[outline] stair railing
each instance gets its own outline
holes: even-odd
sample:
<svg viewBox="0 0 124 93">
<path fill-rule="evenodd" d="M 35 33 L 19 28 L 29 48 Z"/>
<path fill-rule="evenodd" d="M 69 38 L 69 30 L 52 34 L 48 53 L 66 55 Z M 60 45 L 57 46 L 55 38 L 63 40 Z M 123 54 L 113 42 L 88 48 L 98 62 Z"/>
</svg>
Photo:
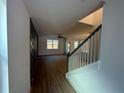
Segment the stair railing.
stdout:
<svg viewBox="0 0 124 93">
<path fill-rule="evenodd" d="M 86 38 L 74 51 L 68 54 L 68 65 L 67 69 L 68 67 L 68 72 L 72 71 L 73 70 L 77 69 L 90 64 L 98 61 L 100 57 L 100 49 L 101 33 L 102 25 L 100 25 L 97 29 Z"/>
</svg>

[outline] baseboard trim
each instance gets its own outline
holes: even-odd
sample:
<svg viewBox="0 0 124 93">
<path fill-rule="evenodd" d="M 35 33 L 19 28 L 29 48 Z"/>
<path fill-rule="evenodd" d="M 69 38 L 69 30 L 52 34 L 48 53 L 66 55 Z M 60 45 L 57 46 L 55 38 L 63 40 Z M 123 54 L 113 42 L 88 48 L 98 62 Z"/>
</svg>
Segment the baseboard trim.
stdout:
<svg viewBox="0 0 124 93">
<path fill-rule="evenodd" d="M 53 56 L 64 55 L 68 55 L 66 54 L 49 54 L 45 55 L 38 55 L 38 57 L 47 56 Z"/>
</svg>

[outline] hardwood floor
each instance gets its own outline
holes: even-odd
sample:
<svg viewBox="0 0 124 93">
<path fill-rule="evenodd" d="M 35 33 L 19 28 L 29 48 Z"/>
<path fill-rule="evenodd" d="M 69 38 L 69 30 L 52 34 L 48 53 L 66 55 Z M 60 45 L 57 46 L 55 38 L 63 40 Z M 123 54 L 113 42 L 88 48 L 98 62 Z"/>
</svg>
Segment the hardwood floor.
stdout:
<svg viewBox="0 0 124 93">
<path fill-rule="evenodd" d="M 69 83 L 68 82 L 65 77 L 66 69 L 66 56 L 60 55 L 56 56 L 44 56 L 37 58 L 36 63 L 37 67 L 36 72 L 36 76 L 34 82 L 32 86 L 31 93 L 76 93 Z"/>
</svg>

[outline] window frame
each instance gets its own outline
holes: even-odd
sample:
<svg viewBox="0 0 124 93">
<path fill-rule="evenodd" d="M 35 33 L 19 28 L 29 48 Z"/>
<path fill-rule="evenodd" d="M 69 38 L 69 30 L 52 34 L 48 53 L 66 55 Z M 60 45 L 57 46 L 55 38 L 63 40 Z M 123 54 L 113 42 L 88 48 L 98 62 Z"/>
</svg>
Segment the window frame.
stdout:
<svg viewBox="0 0 124 93">
<path fill-rule="evenodd" d="M 73 47 L 74 45 L 74 49 L 76 49 L 78 47 L 79 43 L 79 41 L 77 40 L 75 40 L 74 43 Z M 76 45 L 76 43 L 77 43 L 77 44 Z"/>
<path fill-rule="evenodd" d="M 49 50 L 55 50 L 59 49 L 59 40 L 57 39 L 47 39 L 47 45 L 46 49 Z M 50 43 L 49 45 L 48 42 L 51 43 L 51 48 L 49 47 Z"/>
</svg>

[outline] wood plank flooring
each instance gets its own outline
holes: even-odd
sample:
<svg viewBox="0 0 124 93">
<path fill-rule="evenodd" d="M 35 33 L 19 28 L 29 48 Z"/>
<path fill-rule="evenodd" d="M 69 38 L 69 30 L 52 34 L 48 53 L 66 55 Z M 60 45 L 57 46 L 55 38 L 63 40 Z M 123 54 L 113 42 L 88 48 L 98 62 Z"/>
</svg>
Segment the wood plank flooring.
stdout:
<svg viewBox="0 0 124 93">
<path fill-rule="evenodd" d="M 35 62 L 37 66 L 36 73 L 35 71 L 36 75 L 35 73 L 36 76 L 32 86 L 31 93 L 76 93 L 69 83 L 68 82 L 65 77 L 66 69 L 66 56 L 60 55 L 56 56 L 44 56 L 37 58 L 36 62 Z"/>
</svg>

